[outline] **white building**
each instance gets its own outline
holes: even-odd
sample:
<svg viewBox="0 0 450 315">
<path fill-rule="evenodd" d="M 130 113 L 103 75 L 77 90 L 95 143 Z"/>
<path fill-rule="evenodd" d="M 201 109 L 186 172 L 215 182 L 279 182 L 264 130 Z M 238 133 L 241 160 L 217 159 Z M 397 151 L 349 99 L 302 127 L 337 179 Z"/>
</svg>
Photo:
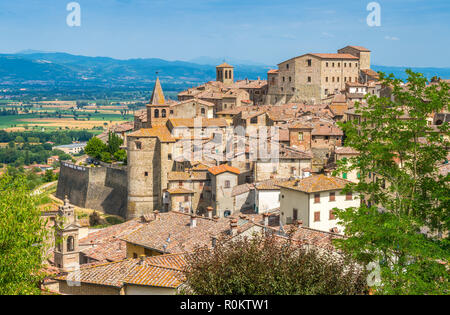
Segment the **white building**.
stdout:
<svg viewBox="0 0 450 315">
<path fill-rule="evenodd" d="M 292 224 L 300 220 L 303 226 L 323 231 L 343 233 L 342 228 L 334 216 L 333 209 L 344 209 L 352 207 L 359 207 L 360 203 L 359 197 L 353 193 L 343 194 L 343 190 L 350 181 L 341 178 L 333 177 L 328 177 L 324 175 L 316 175 L 304 179 L 289 181 L 278 185 L 280 188 L 280 219 L 283 224 Z"/>
</svg>

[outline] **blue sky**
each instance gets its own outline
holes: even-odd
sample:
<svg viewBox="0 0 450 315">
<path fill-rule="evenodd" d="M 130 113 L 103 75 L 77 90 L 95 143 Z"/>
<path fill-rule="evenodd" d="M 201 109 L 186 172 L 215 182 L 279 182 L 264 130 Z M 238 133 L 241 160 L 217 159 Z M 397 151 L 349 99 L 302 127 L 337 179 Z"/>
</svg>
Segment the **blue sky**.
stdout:
<svg viewBox="0 0 450 315">
<path fill-rule="evenodd" d="M 77 0 L 81 7 L 81 27 L 70 28 L 66 23 L 66 6 L 71 0 L 0 0 L 0 53 L 11 53 L 27 49 L 64 52 L 92 56 L 107 56 L 121 59 L 136 58 L 161 58 L 169 60 L 188 60 L 201 56 L 242 59 L 274 65 L 286 59 L 308 52 L 333 52 L 349 44 L 365 46 L 373 51 L 373 64 L 396 66 L 435 67 L 450 67 L 450 0 L 377 0 L 381 7 L 381 27 L 369 27 L 365 21 L 369 12 L 365 9 L 371 0 L 220 0 Z"/>
</svg>

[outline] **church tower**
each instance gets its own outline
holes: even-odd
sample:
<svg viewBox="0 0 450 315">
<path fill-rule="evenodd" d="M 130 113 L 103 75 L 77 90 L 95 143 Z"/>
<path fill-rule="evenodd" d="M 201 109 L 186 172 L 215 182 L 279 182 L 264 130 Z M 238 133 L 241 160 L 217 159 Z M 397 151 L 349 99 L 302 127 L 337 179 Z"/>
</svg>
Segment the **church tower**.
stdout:
<svg viewBox="0 0 450 315">
<path fill-rule="evenodd" d="M 216 81 L 221 82 L 226 86 L 232 85 L 234 82 L 234 67 L 226 63 L 224 63 L 216 67 Z"/>
<path fill-rule="evenodd" d="M 167 119 L 169 115 L 170 108 L 166 101 L 159 77 L 157 77 L 155 84 L 150 102 L 147 106 L 147 120 L 148 128 L 152 128 L 152 120 L 154 121 L 157 119 Z"/>
<path fill-rule="evenodd" d="M 60 206 L 59 208 L 55 226 L 56 232 L 55 240 L 54 259 L 55 265 L 63 271 L 68 272 L 76 269 L 79 265 L 79 248 L 78 244 L 79 236 L 79 230 L 81 226 L 78 224 L 75 212 L 74 206 L 69 203 L 67 196 L 65 196 L 64 205 Z"/>
</svg>

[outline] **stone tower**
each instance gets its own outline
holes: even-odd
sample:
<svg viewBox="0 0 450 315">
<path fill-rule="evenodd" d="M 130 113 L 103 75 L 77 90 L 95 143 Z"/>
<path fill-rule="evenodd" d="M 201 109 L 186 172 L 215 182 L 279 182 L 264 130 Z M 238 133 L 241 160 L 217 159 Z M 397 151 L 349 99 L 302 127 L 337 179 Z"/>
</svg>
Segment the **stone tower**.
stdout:
<svg viewBox="0 0 450 315">
<path fill-rule="evenodd" d="M 364 70 L 371 69 L 371 51 L 368 49 L 364 47 L 360 46 L 347 46 L 337 51 L 339 52 L 337 53 L 344 54 L 350 54 L 360 59 L 359 70 Z"/>
<path fill-rule="evenodd" d="M 150 102 L 147 106 L 147 127 L 150 128 L 152 127 L 152 120 L 159 119 L 167 119 L 169 114 L 170 108 L 166 102 L 164 94 L 159 77 L 157 77 Z"/>
<path fill-rule="evenodd" d="M 224 63 L 216 67 L 216 81 L 221 82 L 226 86 L 232 85 L 234 82 L 234 67 L 226 63 Z"/>
<path fill-rule="evenodd" d="M 136 218 L 160 209 L 161 191 L 161 143 L 157 136 L 152 135 L 149 129 L 142 129 L 128 135 L 128 196 L 127 219 Z"/>
<path fill-rule="evenodd" d="M 55 228 L 56 230 L 54 256 L 54 261 L 56 266 L 65 272 L 69 272 L 79 267 L 79 248 L 78 243 L 80 226 L 77 221 L 74 206 L 69 203 L 67 196 L 65 196 L 64 205 L 59 207 L 58 215 L 56 221 Z"/>
</svg>

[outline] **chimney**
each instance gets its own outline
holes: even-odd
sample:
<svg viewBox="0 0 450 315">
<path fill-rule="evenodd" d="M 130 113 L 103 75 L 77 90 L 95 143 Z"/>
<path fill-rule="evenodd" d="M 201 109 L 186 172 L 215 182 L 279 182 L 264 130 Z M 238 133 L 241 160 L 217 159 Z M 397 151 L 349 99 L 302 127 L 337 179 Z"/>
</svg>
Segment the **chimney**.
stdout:
<svg viewBox="0 0 450 315">
<path fill-rule="evenodd" d="M 197 225 L 197 218 L 195 214 L 192 214 L 191 217 L 190 226 L 191 228 L 195 228 Z"/>
<path fill-rule="evenodd" d="M 140 254 L 139 259 L 138 265 L 142 266 L 144 264 L 146 256 L 145 255 L 141 255 Z"/>
<path fill-rule="evenodd" d="M 232 219 L 230 223 L 231 233 L 232 236 L 236 236 L 238 233 L 238 220 L 236 219 Z"/>
<path fill-rule="evenodd" d="M 264 213 L 263 215 L 264 221 L 264 226 L 268 227 L 269 225 L 269 219 L 270 215 L 268 213 Z"/>
<path fill-rule="evenodd" d="M 213 219 L 213 208 L 211 207 L 207 207 L 208 218 L 211 219 Z"/>
</svg>

